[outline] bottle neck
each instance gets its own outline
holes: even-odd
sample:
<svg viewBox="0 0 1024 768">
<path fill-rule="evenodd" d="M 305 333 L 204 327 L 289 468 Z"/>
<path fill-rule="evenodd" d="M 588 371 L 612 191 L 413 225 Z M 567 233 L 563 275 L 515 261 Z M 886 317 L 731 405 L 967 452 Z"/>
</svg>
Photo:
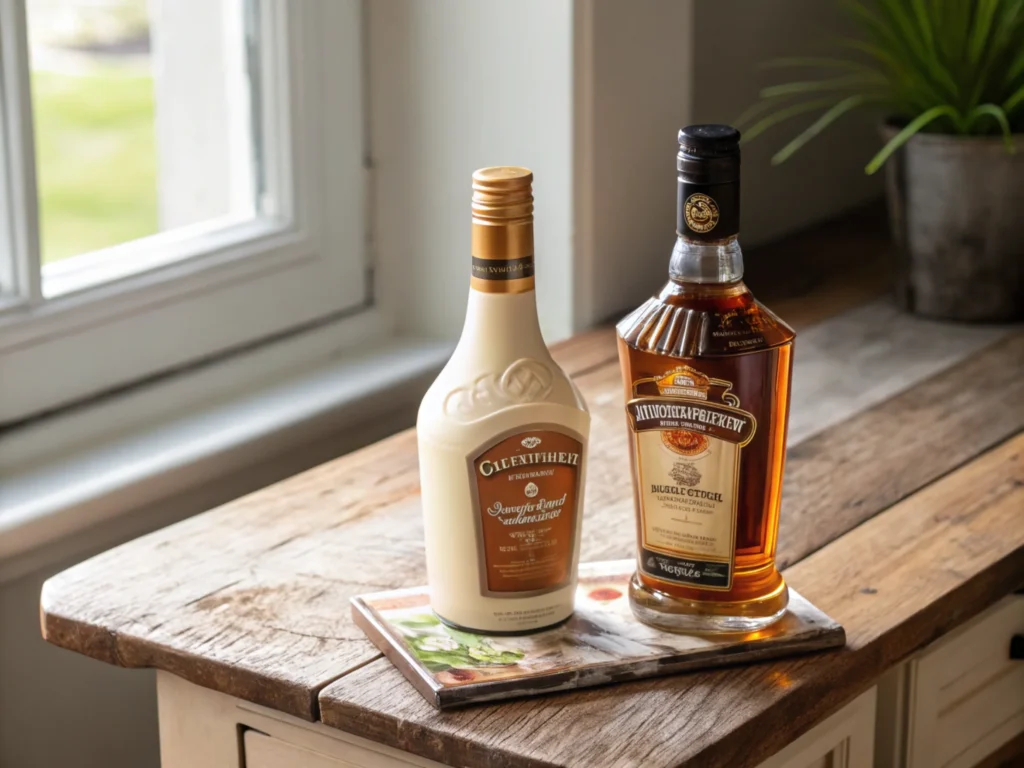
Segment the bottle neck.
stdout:
<svg viewBox="0 0 1024 768">
<path fill-rule="evenodd" d="M 677 238 L 669 268 L 670 277 L 675 281 L 702 284 L 731 283 L 741 280 L 743 275 L 743 260 L 738 238 L 740 218 L 740 192 L 738 176 L 738 157 L 726 157 L 712 160 L 705 159 L 680 161 L 680 172 L 677 178 Z"/>
<path fill-rule="evenodd" d="M 472 225 L 472 266 L 468 306 L 460 346 L 478 357 L 494 356 L 499 361 L 507 357 L 536 357 L 536 348 L 543 345 L 536 303 L 533 254 L 534 242 L 532 217 L 511 223 L 492 223 L 474 218 Z"/>
<path fill-rule="evenodd" d="M 737 234 L 724 240 L 715 242 L 703 242 L 679 236 L 673 249 L 669 267 L 669 275 L 672 280 L 677 282 L 707 284 L 716 283 L 731 283 L 741 280 L 743 276 L 743 257 Z"/>
<path fill-rule="evenodd" d="M 523 358 L 547 360 L 549 355 L 540 326 L 536 302 L 536 295 L 533 290 L 513 293 L 493 293 L 470 289 L 465 322 L 455 353 L 455 358 L 472 360 L 472 365 L 484 371 L 497 372 L 504 371 L 511 362 Z"/>
<path fill-rule="evenodd" d="M 506 339 L 518 337 L 531 340 L 541 335 L 535 290 L 513 293 L 491 293 L 470 289 L 466 317 L 463 329 L 463 338 L 477 338 L 486 345 L 495 345 L 499 340 L 499 336 Z"/>
<path fill-rule="evenodd" d="M 472 248 L 471 287 L 473 293 L 498 294 L 534 293 L 534 241 L 532 216 L 513 223 L 491 223 L 474 219 L 472 226 Z"/>
</svg>

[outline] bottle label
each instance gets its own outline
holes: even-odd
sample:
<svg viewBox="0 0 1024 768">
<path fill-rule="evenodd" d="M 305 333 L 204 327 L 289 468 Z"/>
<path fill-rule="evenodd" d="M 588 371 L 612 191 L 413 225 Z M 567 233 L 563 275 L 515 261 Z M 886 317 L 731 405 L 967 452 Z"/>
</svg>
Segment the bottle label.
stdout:
<svg viewBox="0 0 1024 768">
<path fill-rule="evenodd" d="M 490 597 L 521 597 L 539 595 L 565 587 L 572 581 L 580 498 L 580 480 L 584 457 L 582 437 L 552 425 L 534 425 L 502 436 L 469 458 L 477 528 L 481 594 Z"/>
<path fill-rule="evenodd" d="M 655 579 L 711 590 L 731 589 L 735 548 L 741 449 L 751 441 L 757 428 L 754 415 L 742 409 L 730 382 L 708 377 L 689 365 L 681 365 L 662 376 L 634 381 L 634 397 L 626 406 L 634 442 L 641 524 L 639 566 L 642 572 Z"/>
<path fill-rule="evenodd" d="M 691 231 L 701 234 L 705 234 L 712 231 L 718 224 L 720 217 L 720 212 L 717 204 L 714 199 L 703 193 L 696 192 L 689 195 L 684 202 L 683 210 L 685 223 Z"/>
<path fill-rule="evenodd" d="M 704 184 L 693 183 L 680 179 L 678 186 L 677 234 L 689 240 L 704 242 L 720 241 L 736 235 L 739 231 L 740 201 L 739 183 L 735 182 Z"/>
<path fill-rule="evenodd" d="M 534 290 L 534 257 L 529 255 L 516 258 L 484 257 L 473 255 L 472 259 L 470 284 L 472 289 L 486 293 L 521 293 Z"/>
<path fill-rule="evenodd" d="M 491 258 L 481 258 L 472 256 L 472 277 L 484 280 L 503 281 L 533 277 L 535 272 L 533 255 L 520 258 L 505 259 Z"/>
</svg>

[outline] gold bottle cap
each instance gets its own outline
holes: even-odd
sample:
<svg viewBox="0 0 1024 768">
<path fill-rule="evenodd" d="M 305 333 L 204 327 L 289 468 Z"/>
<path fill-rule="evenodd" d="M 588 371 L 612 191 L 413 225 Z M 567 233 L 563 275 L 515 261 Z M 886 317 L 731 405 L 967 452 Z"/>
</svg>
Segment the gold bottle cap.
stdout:
<svg viewBox="0 0 1024 768">
<path fill-rule="evenodd" d="M 471 285 L 475 290 L 491 293 L 519 293 L 534 290 L 532 172 L 527 168 L 512 166 L 498 166 L 480 169 L 473 173 L 472 222 L 472 253 L 473 261 Z"/>
<path fill-rule="evenodd" d="M 521 222 L 526 219 L 532 220 L 533 206 L 532 186 L 533 174 L 529 169 L 513 166 L 500 166 L 480 169 L 473 173 L 473 187 L 472 210 L 474 220 L 479 220 L 485 224 L 507 224 Z"/>
</svg>

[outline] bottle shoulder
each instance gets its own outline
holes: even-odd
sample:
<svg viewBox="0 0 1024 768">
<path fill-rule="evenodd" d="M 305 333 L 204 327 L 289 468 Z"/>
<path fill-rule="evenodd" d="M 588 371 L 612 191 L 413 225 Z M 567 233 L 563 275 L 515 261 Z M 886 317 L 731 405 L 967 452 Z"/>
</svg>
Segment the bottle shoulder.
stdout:
<svg viewBox="0 0 1024 768">
<path fill-rule="evenodd" d="M 429 388 L 420 405 L 417 422 L 419 429 L 431 431 L 475 432 L 497 415 L 502 425 L 509 421 L 522 423 L 544 421 L 575 422 L 580 415 L 589 422 L 589 412 L 581 394 L 572 381 L 545 350 L 544 354 L 537 353 L 512 359 L 482 361 L 475 359 L 463 359 L 456 353 Z"/>
<path fill-rule="evenodd" d="M 647 352 L 685 358 L 742 354 L 769 349 L 791 343 L 796 334 L 781 318 L 755 299 L 747 287 L 740 281 L 724 285 L 682 285 L 670 280 L 661 291 L 624 318 L 616 326 L 618 336 L 630 347 Z"/>
</svg>

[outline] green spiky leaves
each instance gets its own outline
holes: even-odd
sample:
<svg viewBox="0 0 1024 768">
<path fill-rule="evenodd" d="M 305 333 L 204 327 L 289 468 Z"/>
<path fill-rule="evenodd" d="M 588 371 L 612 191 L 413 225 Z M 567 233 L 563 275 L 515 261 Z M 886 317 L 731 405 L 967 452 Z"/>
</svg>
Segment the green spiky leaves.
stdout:
<svg viewBox="0 0 1024 768">
<path fill-rule="evenodd" d="M 838 56 L 777 59 L 765 64 L 765 68 L 793 70 L 816 74 L 762 89 L 760 100 L 738 120 L 747 141 L 778 124 L 801 115 L 817 113 L 811 124 L 774 155 L 773 163 L 783 162 L 839 118 L 869 104 L 880 108 L 901 128 L 866 167 L 866 173 L 875 173 L 890 156 L 920 131 L 970 136 L 1003 135 L 1008 151 L 1014 151 L 1013 134 L 1024 132 L 1024 0 L 843 0 L 844 8 L 859 26 L 860 36 L 837 41 Z"/>
</svg>

